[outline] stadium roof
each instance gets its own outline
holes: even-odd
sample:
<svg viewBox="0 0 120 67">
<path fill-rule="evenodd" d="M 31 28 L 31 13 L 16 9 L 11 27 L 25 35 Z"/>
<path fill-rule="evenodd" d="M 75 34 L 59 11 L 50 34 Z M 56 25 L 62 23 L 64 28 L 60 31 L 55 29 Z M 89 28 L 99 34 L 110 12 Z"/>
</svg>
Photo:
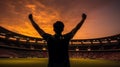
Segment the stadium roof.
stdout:
<svg viewBox="0 0 120 67">
<path fill-rule="evenodd" d="M 5 35 L 11 36 L 14 37 L 14 36 L 18 36 L 18 37 L 30 38 L 31 39 L 43 40 L 42 38 L 30 37 L 30 36 L 26 36 L 27 35 L 19 34 L 19 33 L 16 33 L 9 30 L 8 30 L 5 28 L 1 26 L 0 26 L 0 33 L 2 35 L 4 34 Z M 93 41 L 93 40 L 104 40 L 104 39 L 111 39 L 112 40 L 113 39 L 114 40 L 114 39 L 120 39 L 120 34 L 112 35 L 112 36 L 101 37 L 101 38 L 92 38 L 92 39 L 73 39 L 72 41 Z M 2 33 L 4 33 L 2 34 Z"/>
</svg>

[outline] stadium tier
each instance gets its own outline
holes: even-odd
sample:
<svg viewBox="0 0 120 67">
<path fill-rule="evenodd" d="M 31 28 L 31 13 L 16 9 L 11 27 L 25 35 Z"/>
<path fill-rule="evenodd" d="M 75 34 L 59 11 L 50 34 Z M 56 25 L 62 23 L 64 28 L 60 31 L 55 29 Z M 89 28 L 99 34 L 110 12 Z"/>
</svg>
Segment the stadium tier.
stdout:
<svg viewBox="0 0 120 67">
<path fill-rule="evenodd" d="M 0 27 L 0 57 L 47 57 L 47 46 L 46 46 L 47 44 L 45 40 L 41 38 L 38 38 L 27 36 L 13 32 L 6 29 L 2 27 Z M 116 34 L 118 35 L 109 36 L 100 38 L 88 39 L 74 39 L 70 41 L 69 51 L 70 57 L 77 57 L 98 58 L 96 57 L 103 58 L 109 58 L 108 56 L 112 57 L 113 55 L 114 59 L 118 59 L 119 56 L 120 58 L 120 34 Z M 103 56 L 105 57 L 102 57 Z"/>
</svg>

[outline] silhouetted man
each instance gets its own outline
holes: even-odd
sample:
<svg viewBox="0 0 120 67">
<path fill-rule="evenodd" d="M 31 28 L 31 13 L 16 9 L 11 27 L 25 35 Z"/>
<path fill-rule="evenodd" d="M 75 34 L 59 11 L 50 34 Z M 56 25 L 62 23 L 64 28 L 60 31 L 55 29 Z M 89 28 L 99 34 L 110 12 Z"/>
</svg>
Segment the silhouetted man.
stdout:
<svg viewBox="0 0 120 67">
<path fill-rule="evenodd" d="M 56 21 L 53 26 L 54 28 L 55 35 L 52 35 L 45 32 L 37 25 L 33 19 L 32 14 L 31 15 L 30 13 L 29 18 L 33 26 L 37 31 L 47 42 L 48 49 L 49 57 L 48 67 L 70 67 L 70 64 L 68 52 L 69 41 L 72 39 L 75 34 L 80 28 L 84 22 L 86 18 L 86 15 L 84 14 L 82 14 L 82 19 L 74 29 L 70 32 L 66 34 L 62 35 L 62 31 L 64 30 L 64 26 L 63 22 L 59 21 Z"/>
</svg>

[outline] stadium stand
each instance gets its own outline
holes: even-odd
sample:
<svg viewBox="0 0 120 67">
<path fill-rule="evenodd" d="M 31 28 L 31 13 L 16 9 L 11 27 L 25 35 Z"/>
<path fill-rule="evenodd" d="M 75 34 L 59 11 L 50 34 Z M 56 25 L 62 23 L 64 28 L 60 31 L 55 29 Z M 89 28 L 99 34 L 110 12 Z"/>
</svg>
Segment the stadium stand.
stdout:
<svg viewBox="0 0 120 67">
<path fill-rule="evenodd" d="M 46 41 L 41 38 L 38 38 L 27 36 L 13 32 L 6 29 L 2 27 L 0 27 L 0 57 L 3 58 L 22 58 L 37 57 L 39 58 L 44 57 L 48 57 L 47 52 L 47 48 L 46 44 L 47 45 Z M 110 36 L 98 38 L 90 39 L 74 39 L 70 41 L 69 52 L 71 58 L 82 58 L 101 59 L 115 60 L 119 61 L 120 60 L 119 56 L 120 58 L 120 34 L 115 35 L 111 36 Z"/>
</svg>

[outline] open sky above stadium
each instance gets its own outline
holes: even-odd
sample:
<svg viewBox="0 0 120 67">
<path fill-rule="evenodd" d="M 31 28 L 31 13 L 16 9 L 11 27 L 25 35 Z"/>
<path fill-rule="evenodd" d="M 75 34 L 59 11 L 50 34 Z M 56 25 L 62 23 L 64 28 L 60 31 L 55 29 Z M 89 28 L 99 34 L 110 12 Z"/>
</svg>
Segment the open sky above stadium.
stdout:
<svg viewBox="0 0 120 67">
<path fill-rule="evenodd" d="M 33 15 L 34 19 L 41 28 L 45 30 L 45 32 L 52 34 L 54 34 L 53 29 L 53 23 L 57 21 L 58 20 L 63 21 L 65 25 L 65 28 L 63 34 L 71 31 L 71 29 L 73 29 L 81 19 L 82 12 L 87 14 L 87 18 L 84 24 L 81 28 L 77 33 L 74 38 L 75 39 L 81 39 L 96 38 L 108 36 L 114 35 L 120 33 L 120 0 L 0 0 L 0 26 L 2 26 L 8 29 L 9 30 L 22 34 L 29 36 L 36 37 L 40 37 L 38 33 L 35 30 L 30 23 L 29 18 L 28 20 L 28 16 L 31 12 Z"/>
</svg>

